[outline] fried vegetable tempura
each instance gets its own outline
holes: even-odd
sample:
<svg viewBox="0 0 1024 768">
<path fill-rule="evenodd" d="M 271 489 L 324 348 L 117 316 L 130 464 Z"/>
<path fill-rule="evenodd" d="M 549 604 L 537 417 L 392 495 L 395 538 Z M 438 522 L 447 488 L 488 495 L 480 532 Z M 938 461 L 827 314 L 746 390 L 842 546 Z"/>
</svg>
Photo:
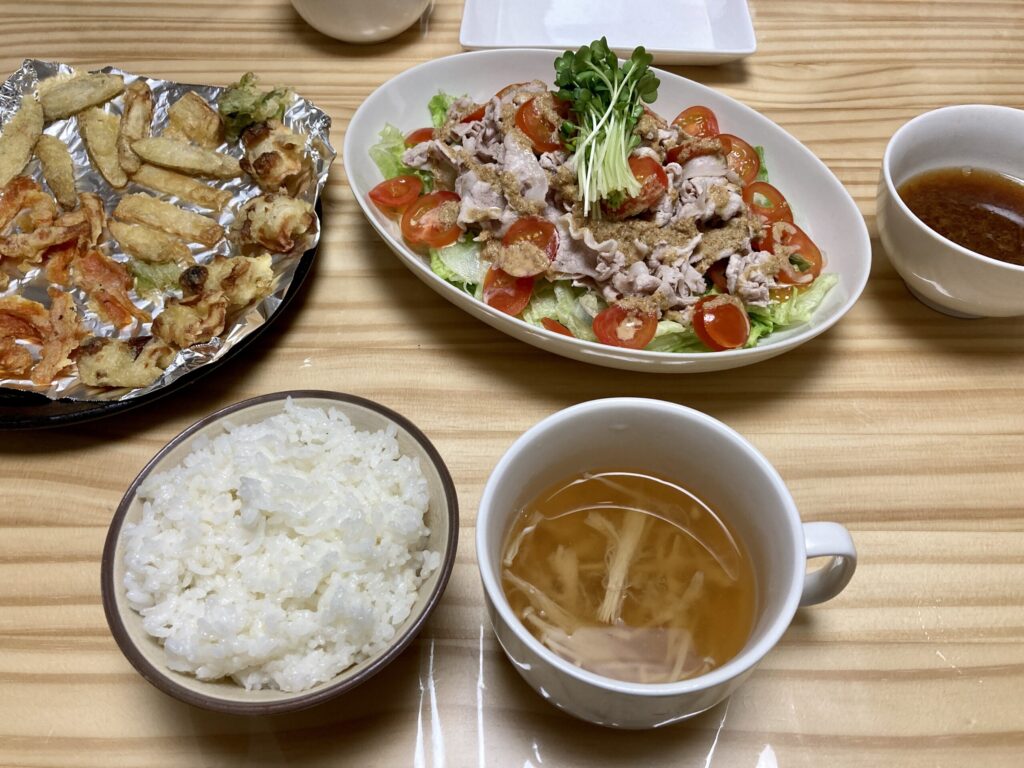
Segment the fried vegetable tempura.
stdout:
<svg viewBox="0 0 1024 768">
<path fill-rule="evenodd" d="M 119 162 L 117 143 L 120 127 L 120 119 L 98 107 L 92 107 L 78 114 L 77 118 L 80 131 L 93 164 L 112 186 L 119 189 L 127 184 L 128 179 Z"/>
<path fill-rule="evenodd" d="M 141 160 L 131 147 L 134 142 L 150 135 L 154 106 L 153 94 L 148 84 L 140 79 L 131 83 L 126 90 L 117 144 L 119 162 L 122 169 L 129 175 L 138 171 L 141 165 Z"/>
<path fill-rule="evenodd" d="M 165 304 L 165 308 L 153 321 L 152 330 L 155 335 L 168 343 L 180 348 L 185 348 L 197 343 L 206 342 L 223 332 L 226 324 L 228 301 L 222 292 L 200 293 L 180 299 L 171 299 Z"/>
<path fill-rule="evenodd" d="M 179 280 L 187 294 L 222 292 L 228 300 L 228 309 L 232 311 L 247 306 L 270 292 L 274 277 L 269 253 L 259 256 L 251 257 L 241 256 L 230 258 L 218 255 L 206 266 L 197 265 L 186 269 Z"/>
<path fill-rule="evenodd" d="M 234 225 L 237 240 L 242 247 L 257 245 L 274 252 L 285 253 L 292 251 L 296 246 L 298 238 L 312 230 L 315 222 L 313 207 L 308 201 L 281 195 L 269 194 L 248 200 L 240 211 Z"/>
<path fill-rule="evenodd" d="M 216 222 L 200 214 L 183 209 L 145 194 L 132 194 L 122 197 L 113 213 L 114 217 L 125 222 L 145 225 L 179 237 L 187 242 L 194 242 L 209 246 L 216 244 L 224 235 L 224 229 Z"/>
<path fill-rule="evenodd" d="M 28 350 L 17 344 L 13 338 L 7 337 L 0 337 L 0 376 L 7 376 L 15 378 L 23 378 L 28 375 L 33 365 L 33 359 Z"/>
<path fill-rule="evenodd" d="M 191 253 L 186 244 L 174 236 L 153 228 L 138 224 L 130 224 L 111 220 L 108 225 L 109 230 L 124 252 L 136 258 L 149 263 L 161 263 L 184 262 L 191 260 Z"/>
<path fill-rule="evenodd" d="M 216 211 L 221 211 L 231 198 L 231 192 L 214 188 L 191 177 L 149 164 L 143 164 L 133 176 L 132 181 L 140 185 Z"/>
<path fill-rule="evenodd" d="M 47 122 L 69 117 L 91 107 L 103 104 L 121 93 L 124 89 L 123 78 L 118 75 L 94 73 L 66 79 L 51 78 L 40 83 L 39 90 L 43 113 Z"/>
<path fill-rule="evenodd" d="M 49 314 L 51 332 L 43 341 L 40 359 L 33 369 L 31 375 L 32 383 L 39 385 L 48 385 L 64 370 L 72 364 L 71 353 L 76 350 L 85 335 L 71 294 L 50 288 L 49 293 L 51 303 Z"/>
<path fill-rule="evenodd" d="M 49 315 L 45 307 L 40 303 L 15 295 L 0 298 L 0 338 L 20 339 L 37 343 L 42 343 L 50 331 L 50 324 Z"/>
<path fill-rule="evenodd" d="M 168 138 L 189 142 L 207 149 L 214 149 L 224 142 L 224 131 L 222 122 L 220 117 L 199 94 L 189 91 L 168 108 L 168 124 L 162 135 Z"/>
<path fill-rule="evenodd" d="M 74 164 L 67 147 L 63 141 L 56 137 L 44 134 L 37 139 L 34 149 L 35 154 L 39 159 L 46 182 L 62 207 L 67 210 L 73 210 L 78 204 L 78 196 L 75 184 Z"/>
<path fill-rule="evenodd" d="M 81 238 L 89 236 L 90 230 L 88 222 L 66 224 L 57 223 L 41 226 L 30 232 L 14 234 L 0 239 L 0 255 L 25 264 L 41 263 L 45 251 L 52 247 L 75 242 Z"/>
<path fill-rule="evenodd" d="M 99 338 L 91 338 L 81 345 L 76 356 L 79 378 L 87 385 L 102 387 L 128 387 L 133 388 L 149 386 L 157 380 L 174 357 L 175 350 L 160 340 L 150 337 L 140 337 L 128 340 Z"/>
<path fill-rule="evenodd" d="M 22 211 L 27 211 L 36 226 L 52 222 L 57 214 L 56 207 L 52 198 L 44 192 L 38 182 L 28 176 L 18 176 L 8 182 L 0 193 L 0 231 L 5 231 Z"/>
<path fill-rule="evenodd" d="M 312 171 L 310 156 L 305 152 L 305 142 L 303 138 L 276 119 L 250 126 L 240 137 L 246 154 L 240 165 L 257 183 L 264 192 L 276 193 L 284 191 L 292 195 L 298 194 L 310 179 Z"/>
<path fill-rule="evenodd" d="M 148 314 L 136 307 L 129 295 L 134 283 L 133 279 L 122 264 L 103 255 L 99 250 L 89 249 L 74 260 L 72 267 L 75 283 L 85 291 L 94 303 L 100 315 L 118 327 L 126 327 L 135 320 L 145 322 L 150 319 Z"/>
<path fill-rule="evenodd" d="M 229 155 L 165 137 L 153 137 L 137 140 L 132 145 L 132 149 L 146 162 L 191 175 L 219 178 L 233 178 L 241 175 L 242 171 L 239 162 Z"/>
<path fill-rule="evenodd" d="M 29 94 L 23 97 L 19 109 L 3 128 L 0 138 L 0 185 L 5 185 L 22 172 L 32 153 L 32 149 L 42 132 L 43 124 L 43 110 L 38 101 Z"/>
</svg>

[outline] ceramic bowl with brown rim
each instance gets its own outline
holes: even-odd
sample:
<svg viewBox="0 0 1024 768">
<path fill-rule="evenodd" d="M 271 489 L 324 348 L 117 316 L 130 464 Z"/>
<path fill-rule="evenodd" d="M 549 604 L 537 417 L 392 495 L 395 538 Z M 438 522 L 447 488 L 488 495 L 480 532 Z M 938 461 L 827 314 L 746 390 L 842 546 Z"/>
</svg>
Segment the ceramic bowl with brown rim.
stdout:
<svg viewBox="0 0 1024 768">
<path fill-rule="evenodd" d="M 237 403 L 204 418 L 171 440 L 144 468 L 126 492 L 112 520 L 103 552 L 101 582 L 104 610 L 113 636 L 126 657 L 145 679 L 164 692 L 187 703 L 211 710 L 246 715 L 270 714 L 309 708 L 357 687 L 385 667 L 410 644 L 440 600 L 454 565 L 458 533 L 458 506 L 454 484 L 441 456 L 423 433 L 404 417 L 374 402 L 351 395 L 322 391 L 292 391 L 270 394 Z M 167 668 L 164 646 L 144 629 L 142 616 L 129 605 L 125 588 L 125 547 L 122 532 L 125 523 L 137 523 L 143 514 L 138 488 L 151 475 L 179 465 L 202 438 L 213 438 L 225 432 L 226 423 L 236 426 L 256 423 L 283 412 L 287 398 L 304 407 L 333 408 L 345 414 L 357 430 L 375 432 L 394 425 L 400 454 L 417 459 L 428 484 L 429 501 L 425 521 L 430 530 L 426 548 L 441 554 L 441 562 L 420 585 L 414 605 L 386 647 L 326 681 L 299 692 L 285 692 L 273 689 L 248 690 L 228 678 L 208 682 Z"/>
</svg>

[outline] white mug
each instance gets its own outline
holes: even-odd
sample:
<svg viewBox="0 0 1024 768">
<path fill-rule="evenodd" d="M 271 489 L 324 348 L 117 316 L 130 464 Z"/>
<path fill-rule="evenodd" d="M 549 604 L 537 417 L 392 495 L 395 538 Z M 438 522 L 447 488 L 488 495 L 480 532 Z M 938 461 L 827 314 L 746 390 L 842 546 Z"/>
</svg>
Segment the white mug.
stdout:
<svg viewBox="0 0 1024 768">
<path fill-rule="evenodd" d="M 856 566 L 856 552 L 848 530 L 833 522 L 802 523 L 792 498 L 777 471 L 746 439 L 724 424 L 696 410 L 663 401 L 629 398 L 590 401 L 555 413 L 525 432 L 500 459 L 484 488 L 477 519 L 477 555 L 489 613 L 497 638 L 518 672 L 542 697 L 566 712 L 593 723 L 620 728 L 648 728 L 669 724 L 701 713 L 728 697 L 783 635 L 798 607 L 830 600 L 848 584 Z M 750 554 L 758 589 L 757 612 L 750 638 L 738 655 L 707 674 L 673 683 L 649 684 L 615 680 L 581 669 L 549 650 L 526 629 L 514 614 L 502 588 L 500 571 L 504 541 L 514 516 L 541 491 L 584 471 L 638 468 L 679 482 L 727 520 Z M 807 558 L 833 557 L 826 567 L 807 574 Z"/>
<path fill-rule="evenodd" d="M 882 242 L 893 266 L 916 297 L 931 308 L 956 317 L 996 317 L 1024 315 L 1024 266 L 1006 263 L 980 255 L 938 234 L 921 221 L 900 198 L 897 188 L 917 174 L 933 169 L 966 166 L 987 169 L 1024 179 L 1024 110 L 992 105 L 957 105 L 934 110 L 917 116 L 898 129 L 889 142 L 884 155 L 877 197 L 877 225 Z"/>
</svg>

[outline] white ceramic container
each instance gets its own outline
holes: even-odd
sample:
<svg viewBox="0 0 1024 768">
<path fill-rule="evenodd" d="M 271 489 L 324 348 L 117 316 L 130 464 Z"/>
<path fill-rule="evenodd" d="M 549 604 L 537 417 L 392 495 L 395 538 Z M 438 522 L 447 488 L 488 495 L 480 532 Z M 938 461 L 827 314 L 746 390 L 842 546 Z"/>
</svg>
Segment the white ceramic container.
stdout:
<svg viewBox="0 0 1024 768">
<path fill-rule="evenodd" d="M 477 554 L 488 610 L 497 638 L 519 674 L 550 703 L 579 718 L 606 726 L 637 729 L 666 725 L 703 712 L 731 694 L 781 638 L 799 606 L 830 600 L 847 585 L 855 569 L 856 553 L 851 537 L 841 525 L 825 522 L 802 523 L 792 498 L 778 473 L 748 441 L 724 424 L 698 411 L 663 401 L 627 397 L 586 402 L 554 414 L 524 433 L 498 462 L 483 491 L 477 518 Z M 616 467 L 638 468 L 676 480 L 726 518 L 751 555 L 758 587 L 758 608 L 752 635 L 739 655 L 705 675 L 669 684 L 640 684 L 611 679 L 578 668 L 542 645 L 514 615 L 500 584 L 500 565 L 504 540 L 514 515 L 540 491 L 579 472 Z M 825 567 L 806 574 L 807 558 L 833 557 Z"/>
<path fill-rule="evenodd" d="M 394 37 L 412 25 L 430 5 L 431 0 L 292 0 L 293 7 L 305 21 L 323 34 L 343 41 L 355 43 L 372 43 Z"/>
<path fill-rule="evenodd" d="M 493 309 L 434 274 L 425 259 L 404 245 L 398 225 L 371 205 L 367 193 L 383 179 L 367 152 L 386 122 L 407 132 L 430 124 L 427 102 L 439 89 L 484 100 L 509 83 L 538 78 L 552 83 L 554 51 L 522 49 L 471 52 L 429 61 L 404 72 L 381 86 L 363 102 L 348 124 L 344 145 L 344 164 L 351 188 L 368 221 L 403 263 L 427 285 L 470 314 L 513 337 L 559 355 L 599 365 L 629 370 L 672 373 L 718 371 L 754 363 L 787 352 L 829 329 L 853 306 L 867 282 L 871 258 L 869 235 L 858 208 L 841 183 L 815 155 L 784 130 L 750 108 L 710 88 L 662 70 L 656 70 L 661 83 L 655 109 L 670 119 L 687 106 L 702 104 L 715 110 L 722 131 L 740 136 L 752 144 L 764 146 L 770 179 L 790 201 L 798 224 L 814 239 L 826 257 L 826 271 L 839 274 L 839 284 L 830 292 L 809 323 L 776 333 L 755 347 L 714 353 L 669 353 L 624 349 L 572 338 L 540 328 Z"/>
<path fill-rule="evenodd" d="M 947 167 L 970 167 L 988 169 L 1024 179 L 1024 111 L 995 105 L 958 105 L 939 109 L 917 116 L 896 131 L 885 150 L 877 199 L 877 220 L 880 237 L 893 266 L 916 297 L 938 311 L 958 317 L 995 317 L 1024 315 L 1024 267 L 1001 262 L 973 252 L 936 233 L 911 212 L 896 191 L 899 186 L 920 172 Z"/>
</svg>

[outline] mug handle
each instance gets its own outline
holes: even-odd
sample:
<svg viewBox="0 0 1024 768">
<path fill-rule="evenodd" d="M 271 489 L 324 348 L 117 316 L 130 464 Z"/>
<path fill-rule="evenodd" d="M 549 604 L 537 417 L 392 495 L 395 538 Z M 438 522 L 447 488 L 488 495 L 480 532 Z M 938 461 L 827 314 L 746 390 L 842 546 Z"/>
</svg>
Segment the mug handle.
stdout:
<svg viewBox="0 0 1024 768">
<path fill-rule="evenodd" d="M 821 603 L 831 599 L 840 593 L 850 581 L 856 568 L 857 554 L 851 535 L 845 527 L 836 523 L 828 522 L 813 522 L 803 524 L 806 554 L 807 559 L 818 557 L 832 557 L 832 562 L 816 571 L 806 574 L 799 606 L 806 606 Z"/>
</svg>

